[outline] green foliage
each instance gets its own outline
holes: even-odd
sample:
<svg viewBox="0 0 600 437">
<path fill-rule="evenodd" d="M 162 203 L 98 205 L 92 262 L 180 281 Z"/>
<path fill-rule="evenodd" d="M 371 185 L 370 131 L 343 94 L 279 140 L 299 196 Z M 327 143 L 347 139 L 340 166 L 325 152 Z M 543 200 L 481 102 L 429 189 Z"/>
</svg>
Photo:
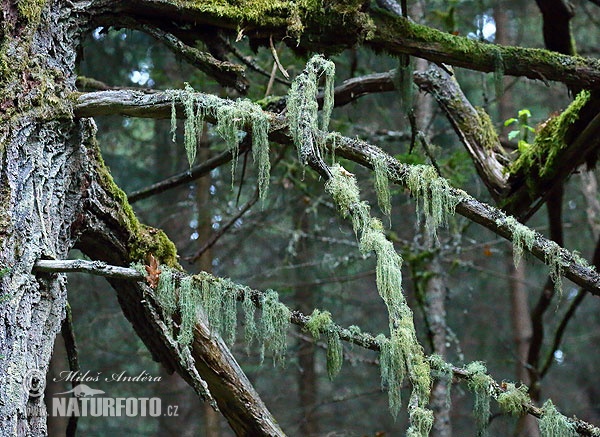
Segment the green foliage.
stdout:
<svg viewBox="0 0 600 437">
<path fill-rule="evenodd" d="M 454 214 L 455 208 L 460 201 L 460 197 L 453 194 L 450 186 L 444 178 L 438 176 L 436 170 L 432 166 L 426 165 L 413 165 L 407 167 L 405 178 L 406 184 L 413 195 L 416 199 L 417 209 L 417 217 L 419 220 L 421 209 L 425 217 L 425 227 L 434 242 L 437 238 L 437 229 L 441 226 L 447 226 L 448 217 Z"/>
<path fill-rule="evenodd" d="M 378 155 L 374 160 L 373 164 L 375 179 L 375 188 L 377 195 L 378 204 L 381 210 L 386 216 L 390 216 L 391 212 L 391 197 L 389 187 L 389 182 L 387 172 L 387 164 L 382 155 Z"/>
<path fill-rule="evenodd" d="M 263 359 L 265 347 L 272 352 L 274 364 L 284 365 L 287 346 L 287 332 L 290 322 L 291 312 L 283 303 L 279 302 L 279 298 L 277 292 L 269 289 L 263 297 L 262 306 L 262 313 L 260 331 L 262 344 L 261 349 L 261 363 Z"/>
<path fill-rule="evenodd" d="M 473 392 L 475 397 L 474 406 L 474 414 L 478 430 L 478 436 L 483 436 L 487 435 L 487 429 L 490 413 L 490 402 L 492 386 L 492 378 L 487 374 L 487 370 L 485 366 L 482 362 L 474 362 L 469 364 L 466 368 L 470 375 L 468 383 L 468 387 Z"/>
<path fill-rule="evenodd" d="M 565 136 L 568 130 L 575 122 L 579 117 L 579 113 L 582 108 L 590 100 L 590 92 L 585 90 L 580 92 L 568 108 L 559 115 L 546 121 L 541 127 L 538 132 L 534 142 L 531 146 L 523 149 L 518 159 L 511 166 L 510 171 L 511 175 L 520 172 L 527 175 L 529 183 L 534 183 L 537 176 L 543 177 L 548 176 L 552 176 L 552 172 L 555 159 L 560 151 L 567 146 Z M 506 121 L 511 122 L 512 119 Z"/>
<path fill-rule="evenodd" d="M 528 387 L 524 385 L 520 385 L 519 387 L 512 383 L 506 383 L 506 390 L 498 396 L 497 401 L 502 411 L 518 416 L 525 413 L 525 406 L 531 403 L 528 393 Z"/>
<path fill-rule="evenodd" d="M 547 400 L 542 407 L 542 415 L 539 421 L 539 426 L 542 437 L 574 437 L 578 435 L 573 424 L 563 415 L 557 411 L 551 400 Z"/>
<path fill-rule="evenodd" d="M 513 255 L 513 259 L 515 267 L 519 264 L 524 252 L 525 246 L 530 252 L 532 248 L 535 240 L 535 231 L 517 221 L 513 216 L 506 216 L 501 219 L 498 219 L 496 223 L 499 225 L 505 225 L 509 227 L 512 233 Z"/>
</svg>

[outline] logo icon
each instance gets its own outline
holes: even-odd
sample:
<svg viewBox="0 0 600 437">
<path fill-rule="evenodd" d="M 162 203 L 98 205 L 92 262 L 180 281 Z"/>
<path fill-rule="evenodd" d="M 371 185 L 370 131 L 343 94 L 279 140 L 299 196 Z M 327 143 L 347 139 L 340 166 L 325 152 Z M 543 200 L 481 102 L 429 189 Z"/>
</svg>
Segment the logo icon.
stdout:
<svg viewBox="0 0 600 437">
<path fill-rule="evenodd" d="M 87 385 L 83 384 L 79 384 L 72 389 L 65 392 L 55 393 L 56 395 L 63 394 L 68 394 L 72 393 L 75 397 L 79 398 L 83 398 L 92 397 L 96 395 L 105 394 L 106 392 L 102 390 L 92 388 Z"/>
<path fill-rule="evenodd" d="M 23 385 L 25 389 L 29 392 L 29 397 L 39 397 L 44 394 L 44 390 L 46 386 L 46 376 L 43 372 L 38 369 L 31 369 L 25 373 L 23 380 Z"/>
</svg>

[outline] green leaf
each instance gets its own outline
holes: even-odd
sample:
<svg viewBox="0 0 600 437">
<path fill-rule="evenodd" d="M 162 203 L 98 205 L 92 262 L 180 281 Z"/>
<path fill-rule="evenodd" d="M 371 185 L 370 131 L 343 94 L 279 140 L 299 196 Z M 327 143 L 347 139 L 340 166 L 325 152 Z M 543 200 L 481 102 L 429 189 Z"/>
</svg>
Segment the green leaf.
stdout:
<svg viewBox="0 0 600 437">
<path fill-rule="evenodd" d="M 516 138 L 520 133 L 521 132 L 517 130 L 513 130 L 508 133 L 508 140 L 512 140 Z"/>
<path fill-rule="evenodd" d="M 516 118 L 511 118 L 507 119 L 504 123 L 504 125 L 505 127 L 510 125 L 518 121 Z"/>
</svg>

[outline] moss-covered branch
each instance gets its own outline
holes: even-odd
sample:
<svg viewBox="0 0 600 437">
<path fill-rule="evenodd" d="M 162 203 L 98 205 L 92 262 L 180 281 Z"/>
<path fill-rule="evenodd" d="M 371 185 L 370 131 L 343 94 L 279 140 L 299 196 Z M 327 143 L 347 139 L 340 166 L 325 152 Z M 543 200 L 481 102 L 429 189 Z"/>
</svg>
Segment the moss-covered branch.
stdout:
<svg viewBox="0 0 600 437">
<path fill-rule="evenodd" d="M 483 43 L 466 37 L 452 35 L 379 10 L 370 10 L 365 7 L 366 1 L 333 1 L 324 3 L 318 0 L 286 1 L 249 0 L 236 2 L 208 1 L 186 1 L 168 2 L 145 0 L 142 7 L 124 2 L 114 2 L 114 6 L 99 10 L 95 18 L 98 24 L 126 26 L 129 19 L 143 19 L 150 24 L 161 28 L 168 22 L 172 33 L 181 39 L 202 39 L 208 36 L 197 30 L 204 25 L 232 33 L 243 28 L 245 35 L 260 42 L 268 41 L 269 35 L 282 40 L 288 35 L 287 41 L 291 48 L 329 53 L 352 47 L 360 40 L 377 51 L 384 51 L 392 55 L 409 54 L 433 61 L 485 72 L 496 72 L 500 65 L 505 75 L 528 77 L 532 79 L 559 81 L 569 85 L 591 89 L 600 88 L 600 62 L 594 59 L 558 54 L 546 50 L 501 46 Z"/>
<path fill-rule="evenodd" d="M 415 73 L 415 82 L 421 90 L 428 92 L 436 99 L 470 156 L 480 177 L 492 195 L 497 200 L 501 199 L 508 189 L 507 182 L 508 177 L 505 171 L 505 165 L 509 160 L 504 154 L 494 127 L 487 113 L 481 108 L 474 108 L 463 93 L 456 79 L 437 66 L 433 65 L 427 71 Z"/>
</svg>

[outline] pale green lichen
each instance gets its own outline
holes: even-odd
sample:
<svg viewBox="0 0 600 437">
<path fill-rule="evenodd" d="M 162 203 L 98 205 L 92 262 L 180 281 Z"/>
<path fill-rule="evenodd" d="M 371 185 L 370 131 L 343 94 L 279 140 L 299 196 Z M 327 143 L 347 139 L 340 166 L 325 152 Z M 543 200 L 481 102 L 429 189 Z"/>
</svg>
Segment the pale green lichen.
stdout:
<svg viewBox="0 0 600 437">
<path fill-rule="evenodd" d="M 242 302 L 242 306 L 244 315 L 244 323 L 245 327 L 244 336 L 246 347 L 247 354 L 249 353 L 249 349 L 254 340 L 258 338 L 259 334 L 255 320 L 256 307 L 253 301 L 252 302 L 252 297 L 248 289 L 245 289 L 244 293 L 244 297 Z"/>
<path fill-rule="evenodd" d="M 380 348 L 380 367 L 382 388 L 387 388 L 388 392 L 388 402 L 390 411 L 393 417 L 396 417 L 401 408 L 401 391 L 406 373 L 406 358 L 404 354 L 405 347 L 401 345 L 397 336 L 393 336 L 391 340 L 380 334 L 376 339 Z"/>
<path fill-rule="evenodd" d="M 186 276 L 180 281 L 179 290 L 179 308 L 181 315 L 181 321 L 179 333 L 177 339 L 178 343 L 185 346 L 190 345 L 193 339 L 193 330 L 195 326 L 197 318 L 197 310 L 200 299 L 198 291 L 194 285 L 192 276 Z"/>
<path fill-rule="evenodd" d="M 506 383 L 506 387 L 505 391 L 499 394 L 497 398 L 498 403 L 503 412 L 518 416 L 523 415 L 526 411 L 526 406 L 531 403 L 528 393 L 528 387 L 524 385 L 517 386 L 513 383 Z"/>
<path fill-rule="evenodd" d="M 176 102 L 182 102 L 185 117 L 184 130 L 184 143 L 190 168 L 195 160 L 198 142 L 202 132 L 205 116 L 210 115 L 217 120 L 216 132 L 223 138 L 232 155 L 232 162 L 231 171 L 233 184 L 239 152 L 239 144 L 241 137 L 240 131 L 249 127 L 252 133 L 252 149 L 253 159 L 258 169 L 258 182 L 260 197 L 263 202 L 268 191 L 270 172 L 269 147 L 268 133 L 270 124 L 268 116 L 263 112 L 259 106 L 247 100 L 241 99 L 234 101 L 221 99 L 211 95 L 196 94 L 191 86 L 186 83 L 184 90 L 171 90 L 167 91 L 172 103 L 171 112 L 171 124 L 172 140 L 176 141 Z"/>
<path fill-rule="evenodd" d="M 332 381 L 341 369 L 343 364 L 343 349 L 339 334 L 335 328 L 331 318 L 331 314 L 327 311 L 322 311 L 315 309 L 309 318 L 304 328 L 310 333 L 315 340 L 320 338 L 321 333 L 325 333 L 327 344 L 327 364 L 328 376 Z"/>
<path fill-rule="evenodd" d="M 287 349 L 287 331 L 289 327 L 291 314 L 290 310 L 283 304 L 279 300 L 278 293 L 272 290 L 268 290 L 263 297 L 262 304 L 262 312 L 260 328 L 261 342 L 261 362 L 263 361 L 265 348 L 272 352 L 274 364 L 284 365 L 285 361 L 285 356 Z"/>
<path fill-rule="evenodd" d="M 383 155 L 377 155 L 373 161 L 373 165 L 375 180 L 375 188 L 377 196 L 378 204 L 383 214 L 389 217 L 391 213 L 391 199 L 387 169 L 387 163 Z"/>
<path fill-rule="evenodd" d="M 478 430 L 477 433 L 478 437 L 487 435 L 487 427 L 489 422 L 490 412 L 490 402 L 492 391 L 492 378 L 487 374 L 487 370 L 485 366 L 482 362 L 474 362 L 467 365 L 466 370 L 469 374 L 468 387 L 474 394 L 474 414 Z"/>
<path fill-rule="evenodd" d="M 438 175 L 436 171 L 432 166 L 426 165 L 412 165 L 406 167 L 405 181 L 407 186 L 416 200 L 416 210 L 418 220 L 422 211 L 425 218 L 425 227 L 430 236 L 433 241 L 437 240 L 437 229 L 442 226 L 447 226 L 448 217 L 454 214 L 455 208 L 462 198 L 454 193 L 446 180 Z"/>
<path fill-rule="evenodd" d="M 410 410 L 410 426 L 407 432 L 406 437 L 428 437 L 434 422 L 434 416 L 432 411 L 418 406 Z"/>
<path fill-rule="evenodd" d="M 549 241 L 547 246 L 544 250 L 544 254 L 545 262 L 548 266 L 549 270 L 549 275 L 554 285 L 554 291 L 562 295 L 562 282 L 563 266 L 564 262 L 562 256 L 562 249 L 559 245 L 552 241 Z"/>
<path fill-rule="evenodd" d="M 574 425 L 563 415 L 557 411 L 551 400 L 547 400 L 542 407 L 542 415 L 539 421 L 539 426 L 542 437 L 574 437 L 578 435 Z"/>
<path fill-rule="evenodd" d="M 156 292 L 156 298 L 163 308 L 167 321 L 171 321 L 173 316 L 177 309 L 177 301 L 176 286 L 174 276 L 174 270 L 166 266 L 161 266 L 161 272 L 159 278 L 158 286 Z"/>
<path fill-rule="evenodd" d="M 440 355 L 436 354 L 431 354 L 428 359 L 432 372 L 432 376 L 440 381 L 443 381 L 446 385 L 446 407 L 449 409 L 451 406 L 451 402 L 452 400 L 451 395 L 453 379 L 453 370 L 452 365 L 444 360 Z"/>
<path fill-rule="evenodd" d="M 524 248 L 527 248 L 528 252 L 532 250 L 535 239 L 535 231 L 517 221 L 513 216 L 507 216 L 496 221 L 497 225 L 501 226 L 504 225 L 508 226 L 512 234 L 513 254 L 513 260 L 516 268 L 519 264 L 524 252 Z"/>
<path fill-rule="evenodd" d="M 315 144 L 318 142 L 315 133 L 316 129 L 327 130 L 334 102 L 333 97 L 334 84 L 335 64 L 319 55 L 315 55 L 310 59 L 302 73 L 293 81 L 287 100 L 287 108 L 290 132 L 298 152 L 299 159 L 302 164 L 306 164 L 310 155 L 314 153 L 322 154 L 323 143 Z M 321 118 L 319 124 L 317 96 L 319 76 L 325 74 L 324 100 Z"/>
</svg>

